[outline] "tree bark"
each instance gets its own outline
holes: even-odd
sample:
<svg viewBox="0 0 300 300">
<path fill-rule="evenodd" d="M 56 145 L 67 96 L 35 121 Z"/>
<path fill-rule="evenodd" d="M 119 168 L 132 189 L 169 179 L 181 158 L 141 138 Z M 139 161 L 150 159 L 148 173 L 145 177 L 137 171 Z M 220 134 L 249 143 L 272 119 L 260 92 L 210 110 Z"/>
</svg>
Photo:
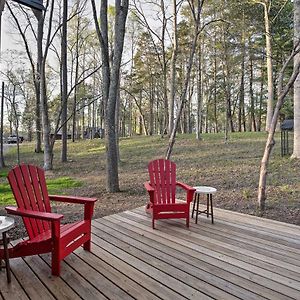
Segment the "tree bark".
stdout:
<svg viewBox="0 0 300 300">
<path fill-rule="evenodd" d="M 262 108 L 263 104 L 264 84 L 264 68 L 263 61 L 264 63 L 264 59 L 263 57 L 261 63 L 261 67 L 260 78 L 261 76 L 260 82 L 260 86 L 259 103 L 259 107 L 258 118 L 257 129 L 260 133 L 261 129 L 262 121 Z"/>
<path fill-rule="evenodd" d="M 79 38 L 80 38 L 79 34 L 80 22 L 80 18 L 78 14 L 77 19 L 76 36 L 75 55 L 75 78 L 74 82 L 75 86 L 74 91 L 73 106 L 72 135 L 72 142 L 75 142 L 76 134 L 76 126 L 77 116 L 76 112 L 77 106 L 78 83 L 79 69 Z M 78 12 L 79 8 L 79 0 L 77 0 L 76 9 Z"/>
<path fill-rule="evenodd" d="M 245 38 L 245 30 L 243 25 L 242 39 L 241 42 L 242 46 L 241 65 L 241 74 L 240 93 L 239 97 L 238 114 L 238 130 L 239 132 L 246 131 L 245 112 L 245 57 L 246 53 Z M 243 15 L 243 21 L 244 19 L 244 13 Z"/>
<path fill-rule="evenodd" d="M 174 105 L 175 101 L 176 81 L 176 66 L 178 47 L 177 26 L 177 5 L 176 0 L 172 0 L 173 6 L 173 45 L 171 61 L 170 89 L 169 104 L 169 117 L 168 132 L 171 133 L 173 128 L 174 122 Z"/>
<path fill-rule="evenodd" d="M 67 91 L 67 83 L 68 85 L 67 78 L 67 23 L 68 5 L 67 0 L 63 0 L 63 9 L 62 28 L 61 51 L 61 63 L 62 69 L 61 76 L 62 74 L 61 83 L 61 98 L 62 112 L 61 116 L 62 130 L 62 140 L 61 161 L 63 162 L 67 162 L 67 107 L 67 103 L 68 99 L 67 96 L 68 92 Z"/>
<path fill-rule="evenodd" d="M 36 116 L 35 115 L 36 135 L 36 143 L 35 152 L 37 153 L 41 153 L 42 151 L 42 135 L 41 112 L 41 86 L 40 82 L 41 74 L 41 68 L 43 57 L 43 51 L 42 47 L 43 37 L 44 17 L 42 13 L 40 12 L 35 12 L 35 16 L 36 16 L 38 22 L 37 37 L 37 74 L 34 78 L 35 91 L 36 97 L 36 106 L 35 110 Z"/>
<path fill-rule="evenodd" d="M 128 0 L 115 0 L 115 10 L 114 47 L 112 63 L 110 67 L 108 40 L 107 5 L 107 0 L 102 0 L 100 10 L 100 27 L 99 27 L 95 4 L 95 0 L 91 0 L 92 4 L 93 14 L 97 35 L 101 46 L 102 64 L 102 69 L 103 97 L 105 108 L 105 123 L 106 157 L 106 172 L 107 188 L 108 192 L 119 192 L 118 160 L 117 139 L 117 133 L 115 120 L 116 116 L 116 104 L 118 95 L 120 72 L 122 54 L 123 50 L 125 31 L 125 27 L 128 10 Z"/>
<path fill-rule="evenodd" d="M 300 75 L 298 75 L 295 81 L 294 86 L 294 144 L 292 158 L 295 158 L 299 159 L 300 157 Z M 296 45 L 300 39 L 300 0 L 294 0 L 294 42 Z M 297 54 L 294 59 L 294 64 L 296 65 L 298 60 L 300 59 L 300 54 Z"/>
<path fill-rule="evenodd" d="M 268 89 L 267 113 L 266 120 L 266 131 L 268 132 L 271 125 L 273 113 L 274 99 L 274 93 L 273 72 L 272 51 L 271 41 L 270 22 L 269 17 L 269 13 L 270 5 L 269 0 L 267 0 L 267 2 L 262 3 L 264 10 L 265 29 L 266 41 L 266 51 L 267 67 Z"/>
<path fill-rule="evenodd" d="M 197 66 L 197 107 L 196 126 L 196 139 L 198 140 L 202 140 L 201 136 L 202 118 L 202 109 L 203 105 L 202 90 L 202 58 L 201 39 L 199 45 L 198 49 Z"/>
<path fill-rule="evenodd" d="M 250 71 L 249 82 L 249 87 L 250 105 L 250 130 L 256 131 L 256 127 L 255 110 L 255 104 L 253 88 L 253 55 L 251 50 L 250 48 L 249 67 Z"/>
<path fill-rule="evenodd" d="M 216 34 L 214 36 L 214 58 L 213 77 L 213 106 L 214 112 L 213 110 L 215 129 L 215 133 L 218 133 L 218 124 L 217 105 L 217 43 L 216 45 L 217 41 Z"/>
<path fill-rule="evenodd" d="M 1 103 L 1 109 L 0 130 L 0 168 L 4 168 L 5 166 L 4 156 L 3 145 L 3 128 L 4 110 L 4 82 L 2 82 L 2 86 Z"/>
</svg>

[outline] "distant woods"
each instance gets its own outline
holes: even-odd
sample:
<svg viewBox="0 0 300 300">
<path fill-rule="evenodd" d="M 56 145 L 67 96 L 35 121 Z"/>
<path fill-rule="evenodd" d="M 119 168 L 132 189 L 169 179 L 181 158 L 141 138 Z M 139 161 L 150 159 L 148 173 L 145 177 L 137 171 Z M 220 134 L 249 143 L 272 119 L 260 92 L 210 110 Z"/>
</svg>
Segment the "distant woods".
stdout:
<svg viewBox="0 0 300 300">
<path fill-rule="evenodd" d="M 201 16 L 196 52 L 193 58 L 193 64 L 177 132 L 186 133 L 197 132 L 198 137 L 203 132 L 210 132 L 259 131 L 267 129 L 267 111 L 269 110 L 271 120 L 273 108 L 277 100 L 274 94 L 280 69 L 293 47 L 293 4 L 289 1 L 204 1 Z M 147 7 L 138 0 L 134 1 L 128 31 L 133 26 L 132 41 L 132 63 L 124 78 L 124 99 L 127 99 L 128 107 L 125 114 L 121 114 L 121 118 L 127 120 L 121 127 L 123 134 L 170 134 L 176 113 L 180 105 L 180 98 L 184 92 L 190 52 L 194 37 L 195 17 L 186 1 L 175 1 L 177 10 L 173 10 L 174 1 L 167 8 L 165 1 L 153 2 L 151 18 Z M 290 93 L 281 114 L 281 118 L 293 118 L 293 99 Z M 133 126 L 126 126 L 128 120 L 133 120 Z"/>
<path fill-rule="evenodd" d="M 117 172 L 119 156 L 118 149 L 118 137 L 137 135 L 158 135 L 171 137 L 170 146 L 176 133 L 195 133 L 197 139 L 201 140 L 201 134 L 224 132 L 224 139 L 228 140 L 230 132 L 257 131 L 268 131 L 277 99 L 278 78 L 283 65 L 293 48 L 293 2 L 284 0 L 270 1 L 266 0 L 230 1 L 220 0 L 148 1 L 132 0 L 128 8 L 128 1 L 115 0 L 115 6 L 110 6 L 107 1 L 81 0 L 72 1 L 48 0 L 45 12 L 40 14 L 10 3 L 10 32 L 19 38 L 17 50 L 2 53 L 2 75 L 10 92 L 14 86 L 16 114 L 12 113 L 13 108 L 7 105 L 9 131 L 13 131 L 13 117 L 19 117 L 19 130 L 36 141 L 36 152 L 44 151 L 45 168 L 51 170 L 55 137 L 62 136 L 62 161 L 67 161 L 67 138 L 76 139 L 105 137 L 108 154 L 109 178 L 116 178 L 108 184 L 108 190 L 115 191 L 119 190 Z M 293 94 L 289 91 L 278 118 L 293 118 Z M 282 79 L 284 84 L 292 73 L 293 67 L 291 62 Z"/>
</svg>

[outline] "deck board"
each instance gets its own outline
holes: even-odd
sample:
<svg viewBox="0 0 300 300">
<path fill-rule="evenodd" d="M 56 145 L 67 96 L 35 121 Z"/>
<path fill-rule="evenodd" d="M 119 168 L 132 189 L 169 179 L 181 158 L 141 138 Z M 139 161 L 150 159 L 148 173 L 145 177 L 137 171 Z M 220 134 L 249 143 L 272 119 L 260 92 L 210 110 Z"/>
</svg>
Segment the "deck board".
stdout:
<svg viewBox="0 0 300 300">
<path fill-rule="evenodd" d="M 237 299 L 269 299 L 273 300 L 295 299 L 300 300 L 300 230 L 299 226 L 279 222 L 215 208 L 215 224 L 211 224 L 209 219 L 201 215 L 196 225 L 191 219 L 190 229 L 185 228 L 185 220 L 164 220 L 156 222 L 156 230 L 152 230 L 150 217 L 146 215 L 142 207 L 132 210 L 94 220 L 92 224 L 92 253 L 86 252 L 81 247 L 63 261 L 61 277 L 51 277 L 50 263 L 51 259 L 49 254 L 15 259 L 11 259 L 12 279 L 10 286 L 6 282 L 6 275 L 4 271 L 0 272 L 0 299 L 121 299 Z"/>
</svg>

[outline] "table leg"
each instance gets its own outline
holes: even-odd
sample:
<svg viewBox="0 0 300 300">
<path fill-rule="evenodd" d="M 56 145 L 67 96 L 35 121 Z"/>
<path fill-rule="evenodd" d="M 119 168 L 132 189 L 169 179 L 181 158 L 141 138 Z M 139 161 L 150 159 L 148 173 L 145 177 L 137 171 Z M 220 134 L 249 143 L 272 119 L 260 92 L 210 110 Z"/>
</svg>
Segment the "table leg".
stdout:
<svg viewBox="0 0 300 300">
<path fill-rule="evenodd" d="M 210 194 L 210 201 L 211 211 L 211 215 L 212 225 L 214 223 L 213 214 L 213 207 L 212 198 L 212 194 Z"/>
<path fill-rule="evenodd" d="M 192 217 L 193 219 L 194 215 L 195 207 L 197 194 L 195 192 L 193 204 Z"/>
<path fill-rule="evenodd" d="M 8 241 L 7 239 L 6 232 L 4 232 L 2 233 L 3 239 L 4 255 L 6 269 L 7 277 L 7 282 L 10 283 L 11 281 L 10 265 L 9 262 L 8 245 Z"/>
<path fill-rule="evenodd" d="M 197 224 L 198 220 L 199 208 L 199 200 L 200 194 L 197 194 L 197 208 L 196 215 L 196 219 L 195 223 Z"/>
<path fill-rule="evenodd" d="M 210 194 L 207 194 L 207 211 L 206 209 L 207 214 L 207 218 L 209 218 L 209 204 Z"/>
</svg>

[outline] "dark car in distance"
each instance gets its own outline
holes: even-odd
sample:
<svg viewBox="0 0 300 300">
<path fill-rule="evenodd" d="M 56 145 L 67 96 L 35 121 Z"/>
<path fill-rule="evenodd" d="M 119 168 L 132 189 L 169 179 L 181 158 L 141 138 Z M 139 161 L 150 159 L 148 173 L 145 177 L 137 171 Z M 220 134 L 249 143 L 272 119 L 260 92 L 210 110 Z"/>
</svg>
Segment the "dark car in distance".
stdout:
<svg viewBox="0 0 300 300">
<path fill-rule="evenodd" d="M 17 136 L 15 135 L 10 135 L 9 137 L 8 135 L 7 142 L 9 144 L 17 143 Z M 19 143 L 22 143 L 24 139 L 23 136 L 19 136 Z"/>
</svg>

